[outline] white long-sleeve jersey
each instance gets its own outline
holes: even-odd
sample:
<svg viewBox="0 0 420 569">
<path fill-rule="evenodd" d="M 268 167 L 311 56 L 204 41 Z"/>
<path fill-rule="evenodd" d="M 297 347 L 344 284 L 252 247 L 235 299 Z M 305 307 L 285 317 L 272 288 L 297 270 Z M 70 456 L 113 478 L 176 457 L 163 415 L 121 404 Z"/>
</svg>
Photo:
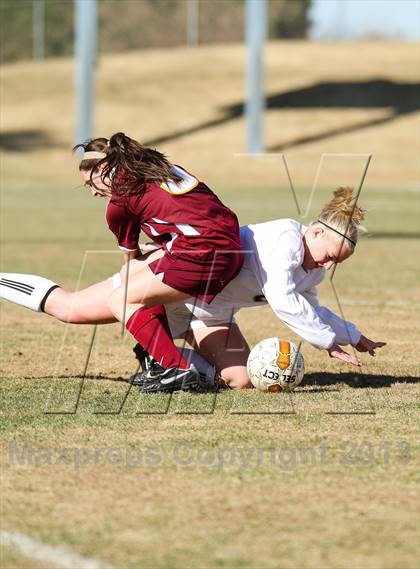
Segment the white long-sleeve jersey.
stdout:
<svg viewBox="0 0 420 569">
<path fill-rule="evenodd" d="M 238 276 L 228 284 L 210 305 L 198 301 L 182 303 L 184 308 L 172 304 L 167 306 L 169 320 L 174 322 L 186 307 L 192 314 L 191 327 L 196 328 L 205 325 L 210 326 L 229 321 L 239 309 L 268 303 L 278 318 L 304 339 L 319 349 L 329 348 L 333 343 L 357 345 L 361 334 L 354 324 L 343 320 L 325 307 L 319 305 L 317 297 L 316 286 L 324 279 L 326 269 L 320 268 L 306 271 L 302 267 L 304 255 L 303 236 L 307 227 L 292 219 L 280 219 L 272 221 L 241 227 L 241 238 L 245 254 L 244 265 Z"/>
</svg>

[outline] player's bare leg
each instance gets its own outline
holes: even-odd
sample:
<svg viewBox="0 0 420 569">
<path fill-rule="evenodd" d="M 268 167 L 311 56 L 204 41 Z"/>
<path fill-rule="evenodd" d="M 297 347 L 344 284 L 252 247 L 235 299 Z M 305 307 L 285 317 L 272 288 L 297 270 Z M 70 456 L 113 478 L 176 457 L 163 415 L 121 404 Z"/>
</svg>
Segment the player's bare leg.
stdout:
<svg viewBox="0 0 420 569">
<path fill-rule="evenodd" d="M 45 313 L 61 321 L 76 324 L 103 324 L 116 322 L 117 320 L 110 309 L 108 302 L 109 297 L 117 287 L 124 283 L 127 270 L 126 263 L 119 272 L 111 278 L 78 291 L 68 291 L 48 279 L 34 275 L 11 273 L 2 273 L 0 283 L 1 287 L 1 297 L 29 309 Z M 130 276 L 143 269 L 150 262 L 161 256 L 162 251 L 150 252 L 130 261 L 128 272 Z"/>
<path fill-rule="evenodd" d="M 122 322 L 124 318 L 126 323 L 136 311 L 144 307 L 152 307 L 179 301 L 190 298 L 189 294 L 176 290 L 162 282 L 163 274 L 156 275 L 148 268 L 146 267 L 135 273 L 130 275 L 127 288 L 122 284 L 119 288 L 114 291 L 109 299 L 110 308 L 117 319 Z"/>
<path fill-rule="evenodd" d="M 246 366 L 249 353 L 249 347 L 237 324 L 233 323 L 229 325 L 198 328 L 189 333 L 189 341 L 193 333 L 194 345 L 200 354 L 215 367 L 222 380 L 232 389 L 242 389 L 251 388 L 252 386 L 248 376 Z"/>
<path fill-rule="evenodd" d="M 124 264 L 120 271 L 119 276 L 118 273 L 111 278 L 76 292 L 70 292 L 60 288 L 53 290 L 45 302 L 44 312 L 64 322 L 76 324 L 99 324 L 114 323 L 118 321 L 111 310 L 108 301 L 110 296 L 118 286 L 124 286 L 127 270 L 127 264 Z M 134 275 L 146 267 L 148 264 L 163 254 L 159 251 L 148 253 L 129 262 L 128 275 Z"/>
<path fill-rule="evenodd" d="M 111 278 L 76 292 L 71 292 L 61 288 L 57 288 L 51 292 L 45 303 L 44 312 L 63 322 L 75 324 L 102 324 L 113 323 L 117 321 L 109 308 L 107 300 L 114 290 L 114 286 Z"/>
</svg>

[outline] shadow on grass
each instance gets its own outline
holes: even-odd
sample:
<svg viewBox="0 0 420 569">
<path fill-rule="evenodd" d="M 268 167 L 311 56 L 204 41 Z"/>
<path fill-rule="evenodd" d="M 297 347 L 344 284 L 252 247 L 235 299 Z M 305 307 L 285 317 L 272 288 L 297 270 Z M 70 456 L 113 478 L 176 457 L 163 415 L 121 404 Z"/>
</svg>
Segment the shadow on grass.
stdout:
<svg viewBox="0 0 420 569">
<path fill-rule="evenodd" d="M 114 376 L 112 377 L 106 375 L 100 374 L 95 375 L 91 374 L 83 376 L 81 373 L 77 375 L 68 375 L 46 376 L 40 376 L 32 377 L 29 379 L 40 380 L 59 380 L 63 379 L 80 380 L 84 379 L 88 381 L 111 381 L 119 383 L 128 383 L 130 378 L 132 374 L 126 377 L 119 376 L 117 377 Z"/>
<path fill-rule="evenodd" d="M 396 82 L 378 79 L 367 81 L 320 82 L 297 89 L 273 94 L 266 97 L 266 109 L 273 109 L 340 109 L 382 109 L 387 112 L 384 116 L 372 118 L 365 120 L 358 120 L 352 124 L 342 125 L 342 118 L 337 118 L 337 124 L 331 128 L 309 135 L 300 134 L 290 140 L 286 140 L 269 148 L 270 152 L 279 152 L 305 144 L 330 138 L 335 136 L 358 131 L 387 123 L 407 114 L 417 111 L 420 107 L 420 100 L 418 96 L 420 84 L 413 82 Z M 240 101 L 230 105 L 222 107 L 218 118 L 203 122 L 186 128 L 171 132 L 145 142 L 146 145 L 157 145 L 225 124 L 244 116 L 245 102 Z"/>
<path fill-rule="evenodd" d="M 0 150 L 11 152 L 26 152 L 44 148 L 58 147 L 58 145 L 45 130 L 36 130 L 5 131 L 0 133 Z"/>
<path fill-rule="evenodd" d="M 267 149 L 272 152 L 279 152 L 305 144 L 387 123 L 407 114 L 415 112 L 420 108 L 419 83 L 411 82 L 400 82 L 378 79 L 367 81 L 320 82 L 297 89 L 271 94 L 266 97 L 266 109 L 273 109 L 310 109 L 382 109 L 387 112 L 384 116 L 359 120 L 352 124 L 342 125 L 342 118 L 337 118 L 337 125 L 314 134 L 296 133 L 296 137 L 281 142 Z M 228 123 L 244 116 L 245 102 L 244 100 L 219 108 L 219 117 L 168 133 L 143 142 L 145 145 L 152 146 L 168 142 Z M 38 129 L 36 130 L 6 131 L 0 134 L 0 149 L 6 151 L 28 151 L 45 147 L 58 146 L 46 131 Z"/>
<path fill-rule="evenodd" d="M 397 383 L 410 383 L 414 384 L 420 382 L 420 378 L 415 376 L 396 376 L 348 373 L 331 373 L 322 372 L 318 373 L 310 373 L 306 374 L 300 386 L 314 387 L 310 393 L 327 391 L 331 392 L 331 389 L 322 389 L 326 387 L 341 384 L 343 383 L 352 388 L 385 388 Z M 57 379 L 55 380 L 66 379 L 80 380 L 84 379 L 88 381 L 110 381 L 120 383 L 129 383 L 129 377 L 112 377 L 100 374 L 96 375 L 91 374 L 84 376 L 80 374 L 78 375 L 43 376 L 30 378 L 32 379 L 43 380 Z"/>
<path fill-rule="evenodd" d="M 304 386 L 328 386 L 343 383 L 352 388 L 380 388 L 389 387 L 396 383 L 420 383 L 420 378 L 415 376 L 401 376 L 379 375 L 365 374 L 343 373 L 330 373 L 322 372 L 320 373 L 312 373 L 306 374 L 301 385 Z"/>
</svg>

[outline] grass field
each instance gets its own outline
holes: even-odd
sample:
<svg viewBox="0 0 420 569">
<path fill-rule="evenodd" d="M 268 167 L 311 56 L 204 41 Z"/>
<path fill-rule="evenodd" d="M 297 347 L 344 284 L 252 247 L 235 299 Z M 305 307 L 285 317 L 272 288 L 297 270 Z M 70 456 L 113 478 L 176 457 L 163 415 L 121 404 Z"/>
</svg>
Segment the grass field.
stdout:
<svg viewBox="0 0 420 569">
<path fill-rule="evenodd" d="M 99 327 L 76 413 L 46 415 L 45 411 L 74 411 L 93 329 L 68 326 L 6 303 L 1 304 L 2 342 L 2 431 L 1 508 L 2 530 L 22 533 L 52 546 L 61 546 L 115 568 L 190 568 L 415 569 L 419 562 L 418 426 L 419 366 L 419 275 L 418 112 L 412 108 L 411 87 L 418 79 L 416 46 L 405 44 L 309 44 L 299 42 L 268 45 L 267 89 L 273 96 L 301 88 L 306 99 L 303 106 L 271 107 L 267 114 L 267 144 L 275 152 L 295 141 L 285 152 L 303 210 L 322 153 L 331 154 L 322 165 L 308 219 L 315 214 L 337 184 L 358 184 L 368 154 L 374 154 L 360 201 L 368 210 L 367 230 L 351 260 L 338 268 L 333 280 L 345 315 L 371 337 L 389 343 L 375 359 L 364 355 L 361 373 L 338 363 L 308 345 L 303 346 L 307 372 L 303 385 L 290 395 L 267 395 L 253 391 L 201 396 L 182 394 L 144 398 L 132 389 L 120 411 L 128 386 L 123 379 L 134 370 L 130 338 L 121 339 L 119 326 Z M 40 66 L 24 63 L 2 67 L 3 100 L 1 145 L 2 269 L 45 275 L 70 288 L 79 278 L 82 286 L 113 274 L 121 264 L 119 254 L 93 251 L 116 251 L 113 239 L 103 224 L 104 204 L 82 191 L 67 147 L 72 145 L 71 61 L 59 60 Z M 218 46 L 196 50 L 152 51 L 102 59 L 98 72 L 98 127 L 108 134 L 117 129 L 150 140 L 168 137 L 161 145 L 177 161 L 204 177 L 238 214 L 242 224 L 279 217 L 298 216 L 280 157 L 256 160 L 232 155 L 243 150 L 243 117 L 220 121 L 225 106 L 233 107 L 243 97 L 242 48 Z M 238 319 L 250 344 L 272 334 L 295 338 L 265 307 L 241 312 Z M 339 107 L 316 104 L 317 84 L 343 84 L 365 96 L 353 108 L 347 100 Z M 2 548 L 3 569 L 44 568 L 47 563 L 26 558 L 10 547 Z M 338 309 L 329 280 L 320 287 L 320 300 L 334 310 Z M 377 80 L 394 85 L 385 97 Z M 124 90 L 116 79 L 125 76 Z M 87 249 L 85 269 L 79 273 Z M 182 88 L 183 97 L 172 96 Z"/>
</svg>

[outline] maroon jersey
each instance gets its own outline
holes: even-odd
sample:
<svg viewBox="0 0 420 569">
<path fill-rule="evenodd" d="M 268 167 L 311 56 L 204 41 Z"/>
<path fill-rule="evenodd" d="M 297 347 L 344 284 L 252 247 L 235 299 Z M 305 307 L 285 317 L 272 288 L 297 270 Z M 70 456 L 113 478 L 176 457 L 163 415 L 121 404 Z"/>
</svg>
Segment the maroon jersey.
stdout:
<svg viewBox="0 0 420 569">
<path fill-rule="evenodd" d="M 179 167 L 174 165 L 175 172 L 183 177 L 183 181 L 177 184 L 171 183 L 152 183 L 144 185 L 139 193 L 122 197 L 111 197 L 106 214 L 108 225 L 116 237 L 120 248 L 125 251 L 137 251 L 140 232 L 142 231 L 155 242 L 161 245 L 174 257 L 184 257 L 191 261 L 195 259 L 199 262 L 216 250 L 236 250 L 241 249 L 238 220 L 235 214 L 221 202 L 218 198 L 207 186 Z"/>
</svg>

